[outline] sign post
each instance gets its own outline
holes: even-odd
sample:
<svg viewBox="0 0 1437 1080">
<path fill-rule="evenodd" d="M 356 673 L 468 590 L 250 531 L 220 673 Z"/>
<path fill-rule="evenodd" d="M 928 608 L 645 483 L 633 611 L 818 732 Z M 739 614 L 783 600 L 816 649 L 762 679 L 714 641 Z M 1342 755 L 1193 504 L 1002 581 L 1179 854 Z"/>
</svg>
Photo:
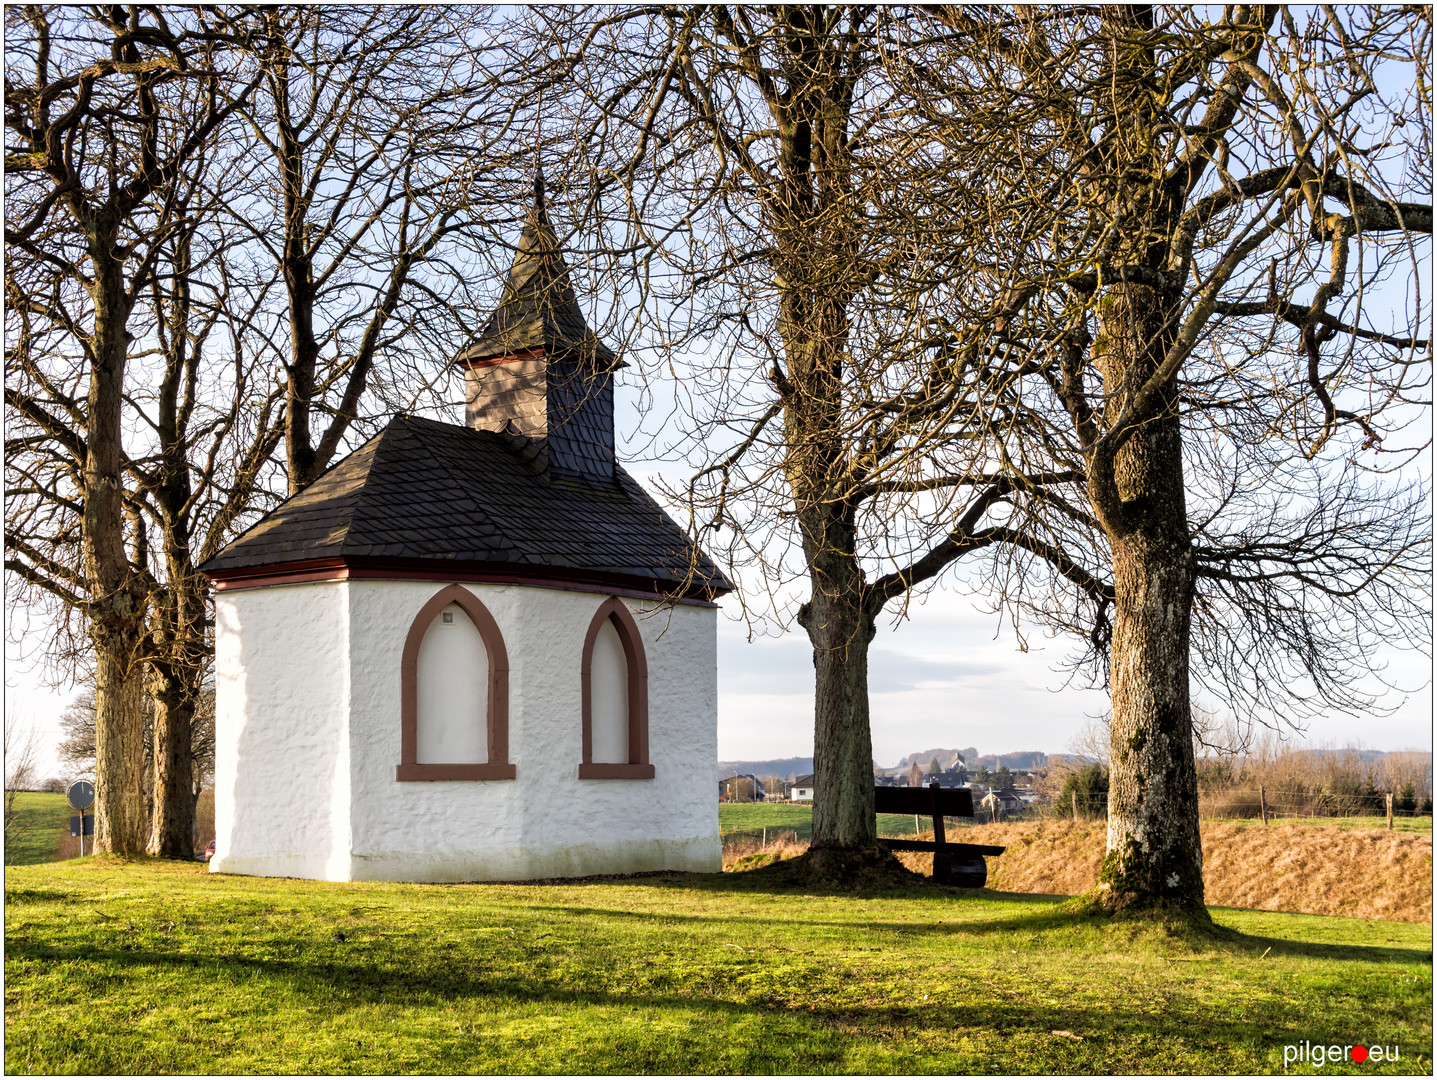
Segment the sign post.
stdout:
<svg viewBox="0 0 1437 1080">
<path fill-rule="evenodd" d="M 80 855 L 84 856 L 84 838 L 86 834 L 94 835 L 88 827 L 89 823 L 85 810 L 92 806 L 94 801 L 94 787 L 91 782 L 82 780 L 72 784 L 67 791 L 67 800 L 70 806 L 80 812 L 78 834 L 80 838 Z M 76 834 L 73 827 L 72 818 L 72 834 Z"/>
</svg>

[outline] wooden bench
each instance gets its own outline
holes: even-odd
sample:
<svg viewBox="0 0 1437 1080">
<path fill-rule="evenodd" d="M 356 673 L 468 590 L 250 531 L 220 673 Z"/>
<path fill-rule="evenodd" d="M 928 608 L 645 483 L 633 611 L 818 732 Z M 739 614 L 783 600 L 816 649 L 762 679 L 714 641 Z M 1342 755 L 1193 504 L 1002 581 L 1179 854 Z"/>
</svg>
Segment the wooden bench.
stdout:
<svg viewBox="0 0 1437 1080">
<path fill-rule="evenodd" d="M 935 840 L 927 841 L 898 838 L 880 838 L 879 842 L 892 851 L 921 851 L 934 853 L 934 879 L 940 883 L 980 889 L 986 883 L 987 871 L 984 856 L 997 856 L 1006 850 L 1002 846 L 950 843 L 946 840 L 943 817 L 974 817 L 972 791 L 966 788 L 944 788 L 935 782 L 926 787 L 875 787 L 875 813 L 912 814 L 931 818 Z"/>
</svg>

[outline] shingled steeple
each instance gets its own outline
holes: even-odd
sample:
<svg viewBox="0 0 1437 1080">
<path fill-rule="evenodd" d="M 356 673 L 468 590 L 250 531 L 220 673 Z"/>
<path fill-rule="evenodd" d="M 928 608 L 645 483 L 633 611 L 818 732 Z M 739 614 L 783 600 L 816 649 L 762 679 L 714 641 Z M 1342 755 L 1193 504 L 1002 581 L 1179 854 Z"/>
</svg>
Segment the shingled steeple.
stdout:
<svg viewBox="0 0 1437 1080">
<path fill-rule="evenodd" d="M 608 483 L 613 481 L 614 455 L 612 372 L 623 364 L 589 329 L 579 305 L 546 208 L 542 172 L 534 181 L 534 200 L 517 245 L 515 258 L 495 309 L 477 340 L 454 360 L 466 373 L 466 425 L 474 429 L 502 432 L 535 440 L 552 472 Z"/>
</svg>

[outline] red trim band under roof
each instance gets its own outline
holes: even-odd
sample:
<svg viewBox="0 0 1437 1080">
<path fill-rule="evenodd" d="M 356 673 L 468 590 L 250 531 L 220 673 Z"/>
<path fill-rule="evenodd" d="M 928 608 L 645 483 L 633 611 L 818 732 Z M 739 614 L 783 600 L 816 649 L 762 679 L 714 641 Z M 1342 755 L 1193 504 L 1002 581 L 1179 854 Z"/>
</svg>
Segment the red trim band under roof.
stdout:
<svg viewBox="0 0 1437 1080">
<path fill-rule="evenodd" d="M 682 589 L 656 581 L 645 583 L 628 576 L 545 566 L 355 556 L 296 561 L 291 563 L 207 572 L 217 593 L 288 584 L 342 580 L 404 580 L 514 584 L 574 591 L 593 592 L 701 606 L 715 606 L 713 599 L 729 590 L 712 590 L 696 582 Z"/>
<path fill-rule="evenodd" d="M 525 360 L 539 358 L 545 356 L 545 349 L 542 345 L 522 352 L 475 359 L 459 359 L 454 362 L 456 366 L 468 370 L 490 367 Z"/>
</svg>

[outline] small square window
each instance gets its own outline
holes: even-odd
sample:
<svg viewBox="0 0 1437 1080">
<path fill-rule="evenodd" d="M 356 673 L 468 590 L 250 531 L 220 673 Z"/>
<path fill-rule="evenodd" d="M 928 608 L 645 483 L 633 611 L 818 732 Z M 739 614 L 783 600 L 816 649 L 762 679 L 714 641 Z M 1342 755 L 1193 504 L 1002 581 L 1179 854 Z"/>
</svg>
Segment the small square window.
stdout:
<svg viewBox="0 0 1437 1080">
<path fill-rule="evenodd" d="M 454 613 L 446 611 L 442 613 L 442 624 L 452 624 L 454 621 Z"/>
</svg>

